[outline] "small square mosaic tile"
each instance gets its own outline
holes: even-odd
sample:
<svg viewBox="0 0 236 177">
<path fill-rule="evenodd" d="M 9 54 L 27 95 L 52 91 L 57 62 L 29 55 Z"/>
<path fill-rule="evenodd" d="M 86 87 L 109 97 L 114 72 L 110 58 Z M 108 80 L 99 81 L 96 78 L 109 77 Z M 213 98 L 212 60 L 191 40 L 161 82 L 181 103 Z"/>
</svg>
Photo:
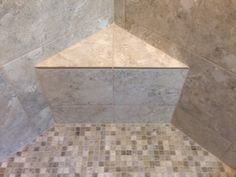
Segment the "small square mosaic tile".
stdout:
<svg viewBox="0 0 236 177">
<path fill-rule="evenodd" d="M 187 136 L 170 124 L 72 124 L 57 124 L 56 126 L 38 138 L 31 144 L 4 162 L 0 163 L 0 177 L 236 177 L 235 171 L 227 166 L 214 156 L 202 148 Z"/>
</svg>

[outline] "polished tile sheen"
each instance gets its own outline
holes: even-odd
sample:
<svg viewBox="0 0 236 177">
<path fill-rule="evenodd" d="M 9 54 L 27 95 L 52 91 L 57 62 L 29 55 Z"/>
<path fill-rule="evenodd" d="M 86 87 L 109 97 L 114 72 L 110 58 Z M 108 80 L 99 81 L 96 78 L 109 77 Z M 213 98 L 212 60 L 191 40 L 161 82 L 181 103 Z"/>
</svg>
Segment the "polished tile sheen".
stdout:
<svg viewBox="0 0 236 177">
<path fill-rule="evenodd" d="M 30 145 L 29 145 L 12 157 L 0 164 L 0 176 L 7 177 L 235 177 L 235 172 L 208 152 L 202 148 L 187 136 L 170 124 L 58 124 L 43 135 L 39 137 Z"/>
</svg>

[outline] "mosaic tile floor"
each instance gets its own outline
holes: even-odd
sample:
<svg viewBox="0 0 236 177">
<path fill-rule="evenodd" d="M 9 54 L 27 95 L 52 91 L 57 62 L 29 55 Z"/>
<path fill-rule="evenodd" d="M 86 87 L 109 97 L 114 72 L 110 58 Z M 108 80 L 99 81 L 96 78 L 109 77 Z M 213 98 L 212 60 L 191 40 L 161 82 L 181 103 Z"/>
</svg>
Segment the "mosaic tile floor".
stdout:
<svg viewBox="0 0 236 177">
<path fill-rule="evenodd" d="M 188 137 L 171 125 L 167 124 L 101 124 L 97 125 L 93 124 L 66 125 L 57 125 L 49 131 L 35 140 L 35 142 L 28 146 L 22 151 L 17 153 L 15 156 L 0 164 L 0 177 L 236 177 L 234 171 L 221 162 L 215 157 L 202 148 Z"/>
</svg>

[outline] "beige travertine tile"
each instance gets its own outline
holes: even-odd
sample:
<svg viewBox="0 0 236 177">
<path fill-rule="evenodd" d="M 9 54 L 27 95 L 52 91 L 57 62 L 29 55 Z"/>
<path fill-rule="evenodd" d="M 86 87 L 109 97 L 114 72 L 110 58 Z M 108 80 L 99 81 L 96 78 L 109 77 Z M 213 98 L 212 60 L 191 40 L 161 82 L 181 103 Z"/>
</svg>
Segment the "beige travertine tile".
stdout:
<svg viewBox="0 0 236 177">
<path fill-rule="evenodd" d="M 162 51 L 154 47 L 121 28 L 116 26 L 114 29 L 114 64 L 113 64 L 115 68 L 187 68 L 187 66 L 186 65 L 171 57 Z"/>
<path fill-rule="evenodd" d="M 185 52 L 187 52 L 183 50 L 183 46 L 181 46 L 178 44 L 170 40 L 168 40 L 162 37 L 156 33 L 136 23 L 128 22 L 126 22 L 130 25 L 125 28 L 129 31 L 129 32 L 143 40 L 153 46 L 160 50 L 166 54 L 178 60 L 179 60 L 185 56 Z M 168 59 L 169 57 L 165 58 Z"/>
<path fill-rule="evenodd" d="M 183 108 L 182 109 L 181 105 L 177 105 L 177 106 L 172 123 L 181 130 L 192 138 L 202 146 L 207 149 L 218 157 L 222 157 L 231 145 L 232 144 L 230 141 L 223 137 L 218 133 L 205 125 L 205 123 L 201 123 L 201 122 L 191 115 L 191 111 L 190 113 Z"/>
<path fill-rule="evenodd" d="M 118 25 L 122 27 L 126 26 L 125 25 L 125 0 L 114 0 L 114 22 Z"/>
<path fill-rule="evenodd" d="M 235 14 L 236 2 L 231 0 L 216 0 L 218 1 L 211 0 L 207 0 L 202 3 L 198 11 L 198 14 L 195 21 L 194 27 L 191 33 L 190 38 L 188 45 L 188 49 L 191 49 L 194 54 L 199 55 L 212 61 L 216 63 L 233 72 L 236 72 L 236 54 L 235 50 L 236 44 L 236 31 Z"/>
<path fill-rule="evenodd" d="M 129 26 L 128 22 L 136 23 L 151 30 L 156 33 L 165 38 L 170 40 L 178 45 L 185 46 L 189 35 L 191 31 L 194 17 L 195 17 L 198 7 L 201 2 L 201 0 L 192 1 L 194 0 L 187 1 L 179 0 L 164 0 L 156 1 L 148 0 L 144 1 L 140 0 L 126 0 L 126 7 L 125 12 L 126 22 L 126 26 Z"/>
<path fill-rule="evenodd" d="M 229 140 L 234 142 L 236 137 L 236 123 L 235 116 L 236 112 L 235 108 L 236 102 L 236 94 L 235 96 L 236 88 L 236 79 L 235 75 L 230 73 L 219 67 L 201 58 L 191 54 L 186 53 L 185 61 L 191 69 L 190 70 L 183 89 L 179 104 L 180 104 L 180 108 L 192 116 L 193 119 L 197 119 L 205 125 L 211 128 L 221 136 Z"/>
<path fill-rule="evenodd" d="M 113 67 L 116 68 L 181 68 L 187 68 L 187 66 L 158 49 L 157 49 L 138 38 L 121 28 L 114 24 L 109 26 L 109 27 L 82 41 L 52 57 L 36 65 L 36 67 L 41 68 L 61 68 L 65 67 L 74 68 L 102 68 L 100 67 L 109 68 Z"/>
</svg>

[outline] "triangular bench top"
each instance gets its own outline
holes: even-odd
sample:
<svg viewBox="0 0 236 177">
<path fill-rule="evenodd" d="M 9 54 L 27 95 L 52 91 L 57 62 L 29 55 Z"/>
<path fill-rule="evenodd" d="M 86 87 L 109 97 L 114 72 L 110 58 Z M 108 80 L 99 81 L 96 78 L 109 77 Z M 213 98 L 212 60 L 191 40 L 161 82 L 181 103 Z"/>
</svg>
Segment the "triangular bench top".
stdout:
<svg viewBox="0 0 236 177">
<path fill-rule="evenodd" d="M 36 65 L 37 68 L 188 68 L 186 65 L 175 59 L 158 49 L 152 46 L 121 28 L 114 24 L 113 24 L 108 27 L 87 38 L 55 55 L 47 59 Z"/>
</svg>

